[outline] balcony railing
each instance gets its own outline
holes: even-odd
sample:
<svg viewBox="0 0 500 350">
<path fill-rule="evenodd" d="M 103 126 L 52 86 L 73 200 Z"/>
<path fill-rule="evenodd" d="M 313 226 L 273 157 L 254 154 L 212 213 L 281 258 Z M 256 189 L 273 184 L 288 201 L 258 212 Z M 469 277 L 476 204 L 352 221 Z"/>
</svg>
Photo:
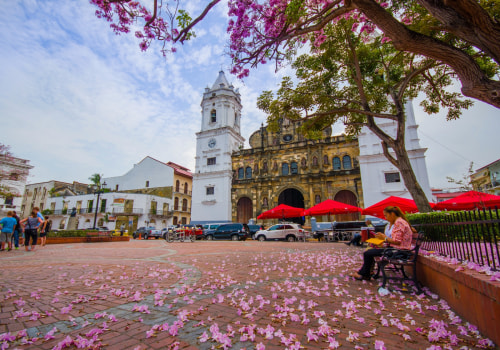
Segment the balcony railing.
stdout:
<svg viewBox="0 0 500 350">
<path fill-rule="evenodd" d="M 160 216 L 169 217 L 173 216 L 173 211 L 169 210 L 157 210 L 151 209 L 150 211 L 149 209 L 149 214 L 152 215 Z"/>
<path fill-rule="evenodd" d="M 182 189 L 174 189 L 174 194 L 184 194 L 190 196 L 192 195 L 192 191 L 188 191 L 186 192 Z"/>
<path fill-rule="evenodd" d="M 118 208 L 116 207 L 112 209 L 112 213 L 115 214 L 134 214 L 139 215 L 144 213 L 144 209 L 142 208 Z"/>
</svg>

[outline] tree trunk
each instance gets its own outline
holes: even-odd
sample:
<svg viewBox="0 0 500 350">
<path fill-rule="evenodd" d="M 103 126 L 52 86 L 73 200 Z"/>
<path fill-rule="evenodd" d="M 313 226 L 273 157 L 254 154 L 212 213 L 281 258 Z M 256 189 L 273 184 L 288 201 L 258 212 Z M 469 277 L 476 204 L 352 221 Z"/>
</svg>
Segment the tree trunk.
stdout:
<svg viewBox="0 0 500 350">
<path fill-rule="evenodd" d="M 427 198 L 425 193 L 418 182 L 418 181 L 414 172 L 404 144 L 404 140 L 396 140 L 393 148 L 396 155 L 397 166 L 402 176 L 404 183 L 406 187 L 410 193 L 418 208 L 420 213 L 431 212 L 432 209 Z"/>
</svg>

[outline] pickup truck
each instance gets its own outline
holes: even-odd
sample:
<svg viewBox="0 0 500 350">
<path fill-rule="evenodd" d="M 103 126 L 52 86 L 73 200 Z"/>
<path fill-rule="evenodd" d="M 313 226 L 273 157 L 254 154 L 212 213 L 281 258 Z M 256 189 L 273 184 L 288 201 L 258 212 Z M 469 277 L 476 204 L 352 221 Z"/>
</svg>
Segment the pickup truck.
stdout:
<svg viewBox="0 0 500 350">
<path fill-rule="evenodd" d="M 157 239 L 161 237 L 162 237 L 162 235 L 161 230 L 157 230 L 155 227 L 149 226 L 151 227 L 141 227 L 136 230 L 133 234 L 133 238 L 136 239 L 140 236 L 144 239 L 147 239 L 151 237 L 155 237 Z"/>
</svg>

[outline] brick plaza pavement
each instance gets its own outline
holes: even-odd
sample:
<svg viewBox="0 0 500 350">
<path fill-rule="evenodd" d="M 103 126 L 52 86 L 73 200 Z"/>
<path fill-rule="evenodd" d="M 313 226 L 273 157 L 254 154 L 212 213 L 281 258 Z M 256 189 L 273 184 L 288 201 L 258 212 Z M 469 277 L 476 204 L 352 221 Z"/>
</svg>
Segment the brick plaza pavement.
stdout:
<svg viewBox="0 0 500 350">
<path fill-rule="evenodd" d="M 0 348 L 19 349 L 230 349 L 451 349 L 488 348 L 490 342 L 481 336 L 474 327 L 454 314 L 443 300 L 427 291 L 425 295 L 397 291 L 382 297 L 377 294 L 378 282 L 355 281 L 348 275 L 360 266 L 362 249 L 337 243 L 225 242 L 168 243 L 162 240 L 53 245 L 37 248 L 36 252 L 14 251 L 0 253 Z"/>
</svg>

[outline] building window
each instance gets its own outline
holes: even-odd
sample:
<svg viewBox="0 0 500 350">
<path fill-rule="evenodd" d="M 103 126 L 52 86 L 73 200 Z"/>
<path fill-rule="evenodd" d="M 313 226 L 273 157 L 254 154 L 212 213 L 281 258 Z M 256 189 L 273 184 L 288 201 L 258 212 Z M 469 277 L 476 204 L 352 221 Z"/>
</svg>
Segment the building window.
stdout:
<svg viewBox="0 0 500 350">
<path fill-rule="evenodd" d="M 187 194 L 188 192 L 188 184 L 189 183 L 185 182 L 184 187 L 184 193 Z"/>
<path fill-rule="evenodd" d="M 339 157 L 334 157 L 332 161 L 333 166 L 333 170 L 341 170 L 341 162 Z"/>
<path fill-rule="evenodd" d="M 213 158 L 207 158 L 207 165 L 216 165 L 216 157 L 211 157 Z"/>
<path fill-rule="evenodd" d="M 323 163 L 324 165 L 328 165 L 329 163 L 329 159 L 327 155 L 326 154 L 323 158 Z"/>
<path fill-rule="evenodd" d="M 352 168 L 351 157 L 347 155 L 343 157 L 343 169 L 346 170 L 351 170 Z"/>
<path fill-rule="evenodd" d="M 187 210 L 188 204 L 188 203 L 187 199 L 183 199 L 182 204 L 182 211 L 186 212 L 188 209 Z"/>
<path fill-rule="evenodd" d="M 177 197 L 175 197 L 174 202 L 174 210 L 179 210 L 179 198 Z"/>
<path fill-rule="evenodd" d="M 15 173 L 11 173 L 9 177 L 9 180 L 18 181 L 19 179 L 19 174 Z"/>
<path fill-rule="evenodd" d="M 245 177 L 248 179 L 252 178 L 252 168 L 250 167 L 246 167 L 245 173 Z"/>
<path fill-rule="evenodd" d="M 263 207 L 268 207 L 268 199 L 269 198 L 265 197 L 263 199 Z"/>
<path fill-rule="evenodd" d="M 321 201 L 321 196 L 319 195 L 315 195 L 315 204 L 319 204 Z"/>
<path fill-rule="evenodd" d="M 282 175 L 289 175 L 289 167 L 288 163 L 283 163 L 282 166 Z"/>
<path fill-rule="evenodd" d="M 5 204 L 8 205 L 13 205 L 13 197 L 9 197 L 5 199 Z"/>
<path fill-rule="evenodd" d="M 106 207 L 107 201 L 106 199 L 102 199 L 101 201 L 101 205 L 99 209 L 100 214 L 101 213 L 105 213 L 106 211 Z"/>
<path fill-rule="evenodd" d="M 177 225 L 178 223 L 178 218 L 179 217 L 175 216 L 173 218 L 173 225 Z"/>
<path fill-rule="evenodd" d="M 149 186 L 149 181 L 146 181 L 145 187 L 148 188 Z"/>
<path fill-rule="evenodd" d="M 180 190 L 180 181 L 178 180 L 176 181 L 175 192 L 179 192 Z"/>
<path fill-rule="evenodd" d="M 181 224 L 185 225 L 186 223 L 187 225 L 187 218 L 186 217 L 182 217 L 181 220 Z"/>
<path fill-rule="evenodd" d="M 214 109 L 212 110 L 211 111 L 210 122 L 213 123 L 215 123 L 217 119 L 216 114 L 216 110 Z"/>
<path fill-rule="evenodd" d="M 292 174 L 298 174 L 298 166 L 297 162 L 292 162 L 290 167 L 291 173 Z"/>
<path fill-rule="evenodd" d="M 312 165 L 314 166 L 318 166 L 318 159 L 315 155 L 312 160 Z M 328 159 L 328 158 L 329 157 L 325 158 Z"/>
<path fill-rule="evenodd" d="M 238 179 L 244 179 L 244 170 L 243 168 L 239 168 L 238 171 Z"/>
<path fill-rule="evenodd" d="M 118 183 L 117 185 L 116 183 L 115 190 L 116 191 L 118 191 L 119 187 Z"/>
<path fill-rule="evenodd" d="M 400 177 L 399 171 L 394 173 L 385 173 L 385 182 L 388 183 L 397 183 L 401 182 Z"/>
<path fill-rule="evenodd" d="M 206 190 L 206 195 L 214 195 L 215 191 L 214 193 L 214 188 L 212 185 L 211 187 L 207 187 Z"/>
<path fill-rule="evenodd" d="M 268 170 L 268 165 L 267 161 L 264 161 L 263 166 L 263 172 L 267 172 Z"/>
</svg>

